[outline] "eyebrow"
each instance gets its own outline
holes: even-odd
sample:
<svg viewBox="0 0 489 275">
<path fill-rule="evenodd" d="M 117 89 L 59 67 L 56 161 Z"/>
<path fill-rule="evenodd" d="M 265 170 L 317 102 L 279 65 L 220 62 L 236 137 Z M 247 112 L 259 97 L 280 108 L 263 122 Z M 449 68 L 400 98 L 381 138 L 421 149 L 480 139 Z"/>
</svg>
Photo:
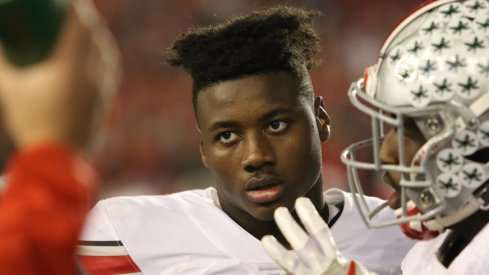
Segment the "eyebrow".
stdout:
<svg viewBox="0 0 489 275">
<path fill-rule="evenodd" d="M 238 128 L 241 126 L 239 122 L 233 121 L 218 121 L 214 123 L 207 129 L 210 131 L 214 131 L 218 129 L 225 128 Z M 289 114 L 293 111 L 287 108 L 278 108 L 266 113 L 261 117 L 259 119 L 260 122 L 264 122 L 269 120 L 276 116 L 283 114 Z"/>
<path fill-rule="evenodd" d="M 214 131 L 218 129 L 225 128 L 237 128 L 241 125 L 237 122 L 233 121 L 220 121 L 213 123 L 208 129 L 210 132 Z"/>
<path fill-rule="evenodd" d="M 278 108 L 264 114 L 260 119 L 261 122 L 267 121 L 279 115 L 284 114 L 289 114 L 293 112 L 291 109 L 285 108 Z"/>
</svg>

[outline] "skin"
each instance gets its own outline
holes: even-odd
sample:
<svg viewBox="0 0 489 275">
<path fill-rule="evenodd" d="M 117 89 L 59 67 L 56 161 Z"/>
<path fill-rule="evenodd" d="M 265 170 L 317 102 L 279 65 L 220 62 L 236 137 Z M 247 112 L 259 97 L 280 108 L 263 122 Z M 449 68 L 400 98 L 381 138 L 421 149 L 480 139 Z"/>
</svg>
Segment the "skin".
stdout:
<svg viewBox="0 0 489 275">
<path fill-rule="evenodd" d="M 209 169 L 215 180 L 219 201 L 223 210 L 235 221 L 252 235 L 259 239 L 268 234 L 281 235 L 273 220 L 273 211 L 280 206 L 284 206 L 291 210 L 297 197 L 304 196 L 310 198 L 323 217 L 327 217 L 328 211 L 322 198 L 321 142 L 328 140 L 330 119 L 325 110 L 321 97 L 312 98 L 307 92 L 299 91 L 291 74 L 284 72 L 253 75 L 218 83 L 200 92 L 198 96 L 197 115 L 201 137 L 200 151 L 203 163 Z M 271 183 L 278 184 L 283 190 L 277 198 L 266 202 L 255 202 L 247 192 L 250 180 L 259 180 L 267 177 Z"/>
<path fill-rule="evenodd" d="M 412 121 L 408 120 L 404 123 L 405 131 L 404 141 L 405 151 L 405 158 L 404 163 L 409 164 L 419 149 L 426 141 L 421 133 Z M 398 136 L 395 128 L 391 128 L 385 137 L 380 149 L 380 159 L 383 164 L 399 164 L 399 159 Z M 399 184 L 401 177 L 401 172 L 389 171 L 384 176 L 384 182 L 392 187 L 397 192 L 389 201 L 389 206 L 393 209 L 398 209 L 401 205 L 400 198 L 396 195 L 400 193 L 401 188 Z"/>
<path fill-rule="evenodd" d="M 85 149 L 96 126 L 101 120 L 103 115 L 110 105 L 110 99 L 117 86 L 119 74 L 119 61 L 118 50 L 114 41 L 106 26 L 101 23 L 96 10 L 91 1 L 73 1 L 73 8 L 68 12 L 75 14 L 68 17 L 51 55 L 46 59 L 32 66 L 24 67 L 17 67 L 9 63 L 0 46 L 0 105 L 2 109 L 2 119 L 5 129 L 18 148 L 26 148 L 47 141 L 61 142 L 70 146 L 75 149 Z"/>
</svg>

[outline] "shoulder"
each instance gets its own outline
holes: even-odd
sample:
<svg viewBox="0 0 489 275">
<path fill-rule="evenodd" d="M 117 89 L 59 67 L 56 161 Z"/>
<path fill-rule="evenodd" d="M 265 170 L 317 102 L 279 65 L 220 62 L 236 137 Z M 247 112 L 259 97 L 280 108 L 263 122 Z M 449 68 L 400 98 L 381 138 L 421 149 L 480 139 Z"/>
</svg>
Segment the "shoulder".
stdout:
<svg viewBox="0 0 489 275">
<path fill-rule="evenodd" d="M 430 240 L 418 241 L 407 254 L 403 260 L 401 268 L 403 273 L 410 274 L 425 274 L 422 272 L 428 272 L 432 274 L 439 274 L 447 271 L 439 262 L 436 256 L 438 249 L 448 233 L 448 231 Z"/>
<path fill-rule="evenodd" d="M 455 271 L 466 271 L 466 274 L 486 274 L 489 269 L 489 261 L 482 259 L 487 259 L 489 256 L 489 247 L 486 245 L 489 241 L 489 224 L 486 224 L 485 226 L 464 249 L 461 253 L 454 261 L 453 265 L 461 266 Z"/>
<path fill-rule="evenodd" d="M 174 211 L 186 206 L 201 205 L 212 203 L 211 195 L 211 188 L 207 189 L 191 190 L 165 195 L 139 196 L 128 196 L 116 197 L 99 201 L 92 211 L 98 212 L 98 209 L 102 209 L 118 216 L 123 215 L 131 215 L 135 212 L 158 211 L 162 211 L 169 210 Z"/>
<path fill-rule="evenodd" d="M 343 201 L 343 210 L 337 224 L 331 229 L 335 230 L 335 227 L 342 229 L 339 235 L 348 235 L 344 237 L 350 237 L 363 232 L 362 236 L 366 238 L 384 234 L 385 233 L 389 233 L 392 237 L 397 238 L 403 235 L 397 227 L 390 227 L 378 229 L 372 229 L 368 228 L 355 204 L 355 200 L 354 196 L 360 196 L 337 189 L 330 189 L 324 193 L 325 201 L 330 204 L 336 204 Z M 375 197 L 364 196 L 367 206 L 371 209 L 375 208 L 383 204 L 385 201 L 379 198 Z M 379 213 L 377 218 L 383 220 L 394 219 L 395 217 L 394 211 L 389 208 L 385 208 Z M 357 239 L 362 237 L 356 236 Z"/>
<path fill-rule="evenodd" d="M 332 188 L 324 192 L 324 199 L 326 203 L 331 204 L 337 204 L 343 202 L 345 212 L 350 213 L 350 212 L 357 213 L 358 211 L 355 202 L 354 194 L 335 188 Z M 376 197 L 364 196 L 366 202 L 369 208 L 374 208 L 384 203 L 386 201 Z M 393 215 L 393 211 L 383 211 L 388 215 Z M 355 216 L 360 216 L 359 214 Z M 356 195 L 359 196 L 361 195 Z"/>
<path fill-rule="evenodd" d="M 117 227 L 122 224 L 129 227 L 138 227 L 143 220 L 154 220 L 173 221 L 184 218 L 183 212 L 187 213 L 194 208 L 211 207 L 215 207 L 212 195 L 215 189 L 209 188 L 207 189 L 186 191 L 167 195 L 145 196 L 125 196 L 106 199 L 99 201 L 91 210 L 86 221 L 81 237 L 82 240 L 118 240 Z"/>
<path fill-rule="evenodd" d="M 474 239 L 473 242 L 474 242 L 474 246 L 473 250 L 477 251 L 477 254 L 472 255 L 468 255 L 468 256 L 473 258 L 471 259 L 477 258 L 480 269 L 481 272 L 488 272 L 489 268 L 489 261 L 481 259 L 488 259 L 489 257 L 489 248 L 486 243 L 489 243 L 489 224 L 486 224 L 486 225 L 481 231 Z M 484 273 L 479 273 L 479 274 L 483 274 Z"/>
<path fill-rule="evenodd" d="M 447 270 L 437 259 L 437 254 L 439 249 L 450 232 L 448 230 L 434 239 L 427 241 L 419 241 L 406 256 L 402 263 L 402 272 L 408 274 L 486 274 L 489 269 L 489 261 L 480 260 L 489 258 L 489 249 L 486 244 L 489 240 L 489 225 L 486 225 L 452 262 Z"/>
<path fill-rule="evenodd" d="M 404 236 L 400 230 L 395 226 L 377 229 L 368 228 L 365 223 L 356 206 L 354 200 L 354 194 L 342 191 L 338 189 L 332 189 L 325 192 L 325 199 L 328 203 L 338 204 L 336 203 L 343 202 L 344 207 L 340 217 L 331 229 L 336 243 L 339 250 L 344 256 L 362 263 L 370 269 L 379 274 L 399 274 L 401 261 L 414 243 L 413 241 Z M 364 197 L 369 208 L 374 208 L 384 203 L 384 200 L 374 197 Z M 384 219 L 394 218 L 393 210 L 386 209 L 379 218 Z"/>
</svg>

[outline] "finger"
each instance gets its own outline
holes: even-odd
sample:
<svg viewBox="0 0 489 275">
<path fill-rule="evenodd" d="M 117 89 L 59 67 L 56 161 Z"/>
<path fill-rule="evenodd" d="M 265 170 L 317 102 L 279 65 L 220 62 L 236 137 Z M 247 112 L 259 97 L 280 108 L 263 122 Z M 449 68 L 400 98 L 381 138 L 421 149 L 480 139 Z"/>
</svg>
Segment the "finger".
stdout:
<svg viewBox="0 0 489 275">
<path fill-rule="evenodd" d="M 93 3 L 91 0 L 77 0 L 73 2 L 73 6 L 76 11 L 80 21 L 90 30 L 93 42 L 96 49 L 97 63 L 91 70 L 96 77 L 97 75 L 97 83 L 102 94 L 106 99 L 110 99 L 117 88 L 121 75 L 120 58 L 120 54 L 114 38 L 104 23 Z"/>
<path fill-rule="evenodd" d="M 65 18 L 62 26 L 59 32 L 58 39 L 53 49 L 53 57 L 50 58 L 51 62 L 55 62 L 55 60 L 73 60 L 74 63 L 80 62 L 79 59 L 84 60 L 86 57 L 88 49 L 90 49 L 91 37 L 90 31 L 86 25 L 82 20 L 79 13 L 73 5 L 66 5 Z"/>
<path fill-rule="evenodd" d="M 278 242 L 276 238 L 270 235 L 265 235 L 261 240 L 262 245 L 270 256 L 279 264 L 285 269 L 289 272 L 294 273 L 294 268 L 296 260 L 296 256 L 292 252 L 288 250 Z"/>
<path fill-rule="evenodd" d="M 275 210 L 274 215 L 275 220 L 280 230 L 292 247 L 294 249 L 299 249 L 303 248 L 309 238 L 309 237 L 304 231 L 297 223 L 289 212 L 287 208 L 283 207 L 280 207 Z"/>
<path fill-rule="evenodd" d="M 76 0 L 72 2 L 72 3 L 80 19 L 84 24 L 85 25 L 91 28 L 100 26 L 99 25 L 100 17 L 96 7 L 95 6 L 92 0 Z"/>
<path fill-rule="evenodd" d="M 302 197 L 297 199 L 295 204 L 295 208 L 302 223 L 306 229 L 309 234 L 315 238 L 320 246 L 328 256 L 336 255 L 337 249 L 332 235 L 329 227 L 316 210 L 314 206 L 311 201 L 307 198 Z"/>
<path fill-rule="evenodd" d="M 0 45 L 0 69 L 2 72 L 6 70 L 6 68 L 9 68 L 8 61 L 7 63 L 7 58 L 4 52 L 2 45 Z"/>
<path fill-rule="evenodd" d="M 307 232 L 311 235 L 317 234 L 321 231 L 326 227 L 328 227 L 326 223 L 319 214 L 309 198 L 301 197 L 296 200 L 295 204 L 295 208 L 298 215 Z"/>
<path fill-rule="evenodd" d="M 120 81 L 121 76 L 120 55 L 116 42 L 110 32 L 105 26 L 101 25 L 101 26 L 93 30 L 93 35 L 94 41 L 97 47 L 101 65 L 98 67 L 98 78 L 99 88 L 106 100 L 111 98 L 115 92 Z"/>
</svg>

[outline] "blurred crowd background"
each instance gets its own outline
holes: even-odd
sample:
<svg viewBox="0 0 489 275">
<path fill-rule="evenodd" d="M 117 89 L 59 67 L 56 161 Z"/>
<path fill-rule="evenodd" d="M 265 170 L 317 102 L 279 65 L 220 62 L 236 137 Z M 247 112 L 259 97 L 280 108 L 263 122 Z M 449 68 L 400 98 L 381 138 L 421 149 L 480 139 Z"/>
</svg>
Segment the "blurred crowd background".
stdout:
<svg viewBox="0 0 489 275">
<path fill-rule="evenodd" d="M 364 68 L 376 62 L 380 48 L 385 38 L 405 14 L 420 4 L 422 0 L 305 0 L 301 1 L 253 0 L 96 0 L 96 4 L 106 19 L 121 49 L 124 73 L 121 86 L 114 109 L 104 129 L 97 139 L 95 163 L 101 172 L 104 184 L 101 190 L 101 197 L 132 194 L 163 194 L 195 188 L 203 188 L 212 185 L 212 180 L 200 161 L 198 134 L 195 125 L 191 99 L 191 79 L 182 69 L 173 68 L 165 64 L 162 53 L 179 34 L 192 27 L 203 26 L 224 21 L 229 16 L 245 14 L 255 9 L 281 4 L 320 10 L 325 15 L 316 22 L 315 27 L 321 38 L 321 51 L 322 64 L 311 73 L 316 94 L 324 97 L 327 110 L 332 118 L 332 137 L 323 147 L 325 182 L 326 187 L 337 187 L 348 190 L 345 168 L 339 158 L 341 150 L 353 142 L 368 137 L 370 133 L 370 123 L 366 116 L 351 107 L 346 94 L 350 83 L 363 75 Z M 381 189 L 380 184 L 374 184 L 379 179 L 372 179 L 364 188 L 372 195 L 386 196 L 388 190 Z"/>
</svg>

